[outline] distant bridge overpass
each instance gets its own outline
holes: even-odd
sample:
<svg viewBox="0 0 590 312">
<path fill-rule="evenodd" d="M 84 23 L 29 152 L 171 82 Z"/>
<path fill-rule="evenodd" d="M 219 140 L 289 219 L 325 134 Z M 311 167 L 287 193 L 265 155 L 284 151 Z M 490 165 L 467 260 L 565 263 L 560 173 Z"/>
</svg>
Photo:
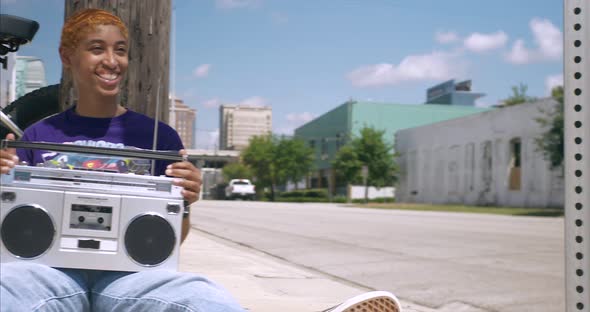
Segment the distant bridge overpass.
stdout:
<svg viewBox="0 0 590 312">
<path fill-rule="evenodd" d="M 202 190 L 200 194 L 200 198 L 211 199 L 216 199 L 221 198 L 220 191 L 224 185 L 224 180 L 221 168 L 226 164 L 239 161 L 240 153 L 239 151 L 229 150 L 214 150 L 192 149 L 187 149 L 188 155 L 193 159 L 197 160 L 192 162 L 196 166 L 201 169 L 202 175 Z"/>
<path fill-rule="evenodd" d="M 218 169 L 222 168 L 225 164 L 239 161 L 240 151 L 228 150 L 215 150 L 193 149 L 187 149 L 188 154 L 192 159 L 196 158 L 197 160 L 193 162 L 197 167 L 202 168 L 213 168 Z"/>
</svg>

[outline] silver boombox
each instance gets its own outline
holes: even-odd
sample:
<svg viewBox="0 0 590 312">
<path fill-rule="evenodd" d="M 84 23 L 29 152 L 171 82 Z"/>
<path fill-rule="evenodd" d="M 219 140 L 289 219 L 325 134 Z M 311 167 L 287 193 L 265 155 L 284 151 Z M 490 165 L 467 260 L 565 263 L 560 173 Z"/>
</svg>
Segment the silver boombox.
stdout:
<svg viewBox="0 0 590 312">
<path fill-rule="evenodd" d="M 0 262 L 25 261 L 55 267 L 123 271 L 139 271 L 151 269 L 178 269 L 182 222 L 185 207 L 180 188 L 172 184 L 172 178 L 140 175 L 27 166 L 18 165 L 7 175 L 2 175 L 0 197 Z M 89 148 L 69 146 L 60 150 L 85 149 Z M 8 144 L 13 147 L 27 143 L 16 141 Z M 104 154 L 113 155 L 113 149 L 103 149 Z M 48 144 L 55 150 L 61 148 L 55 144 Z"/>
</svg>

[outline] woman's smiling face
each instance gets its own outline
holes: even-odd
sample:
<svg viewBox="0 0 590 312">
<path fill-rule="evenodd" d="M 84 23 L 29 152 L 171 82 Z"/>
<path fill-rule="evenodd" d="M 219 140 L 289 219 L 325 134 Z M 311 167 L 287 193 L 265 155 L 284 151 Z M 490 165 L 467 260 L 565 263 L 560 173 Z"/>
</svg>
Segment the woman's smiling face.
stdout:
<svg viewBox="0 0 590 312">
<path fill-rule="evenodd" d="M 116 96 L 120 91 L 120 84 L 128 66 L 128 43 L 118 27 L 111 25 L 98 25 L 80 40 L 78 44 L 74 50 L 66 52 L 64 57 L 64 65 L 71 70 L 73 78 L 78 89 L 78 94 L 86 96 L 109 97 Z"/>
</svg>

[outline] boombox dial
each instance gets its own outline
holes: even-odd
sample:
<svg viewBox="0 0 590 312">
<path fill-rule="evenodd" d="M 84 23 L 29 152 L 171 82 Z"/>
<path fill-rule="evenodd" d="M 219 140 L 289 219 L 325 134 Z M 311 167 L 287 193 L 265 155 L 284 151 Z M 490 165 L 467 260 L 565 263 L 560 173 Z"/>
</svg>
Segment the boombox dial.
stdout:
<svg viewBox="0 0 590 312">
<path fill-rule="evenodd" d="M 18 257 L 26 259 L 31 259 L 36 258 L 43 254 L 49 249 L 53 242 L 55 235 L 55 227 L 53 222 L 47 211 L 35 204 L 27 204 L 14 207 L 5 217 L 2 222 L 1 231 L 1 238 L 4 245 L 9 252 Z"/>
</svg>

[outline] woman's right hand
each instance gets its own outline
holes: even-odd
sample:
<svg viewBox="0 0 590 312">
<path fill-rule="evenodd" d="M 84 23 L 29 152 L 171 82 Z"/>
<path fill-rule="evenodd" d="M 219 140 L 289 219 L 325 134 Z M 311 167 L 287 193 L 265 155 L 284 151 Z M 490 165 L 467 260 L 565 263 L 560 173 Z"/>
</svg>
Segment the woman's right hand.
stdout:
<svg viewBox="0 0 590 312">
<path fill-rule="evenodd" d="M 7 174 L 19 161 L 18 157 L 14 148 L 0 149 L 0 170 L 1 174 Z M 14 134 L 10 133 L 6 136 L 6 140 L 15 140 Z"/>
</svg>

